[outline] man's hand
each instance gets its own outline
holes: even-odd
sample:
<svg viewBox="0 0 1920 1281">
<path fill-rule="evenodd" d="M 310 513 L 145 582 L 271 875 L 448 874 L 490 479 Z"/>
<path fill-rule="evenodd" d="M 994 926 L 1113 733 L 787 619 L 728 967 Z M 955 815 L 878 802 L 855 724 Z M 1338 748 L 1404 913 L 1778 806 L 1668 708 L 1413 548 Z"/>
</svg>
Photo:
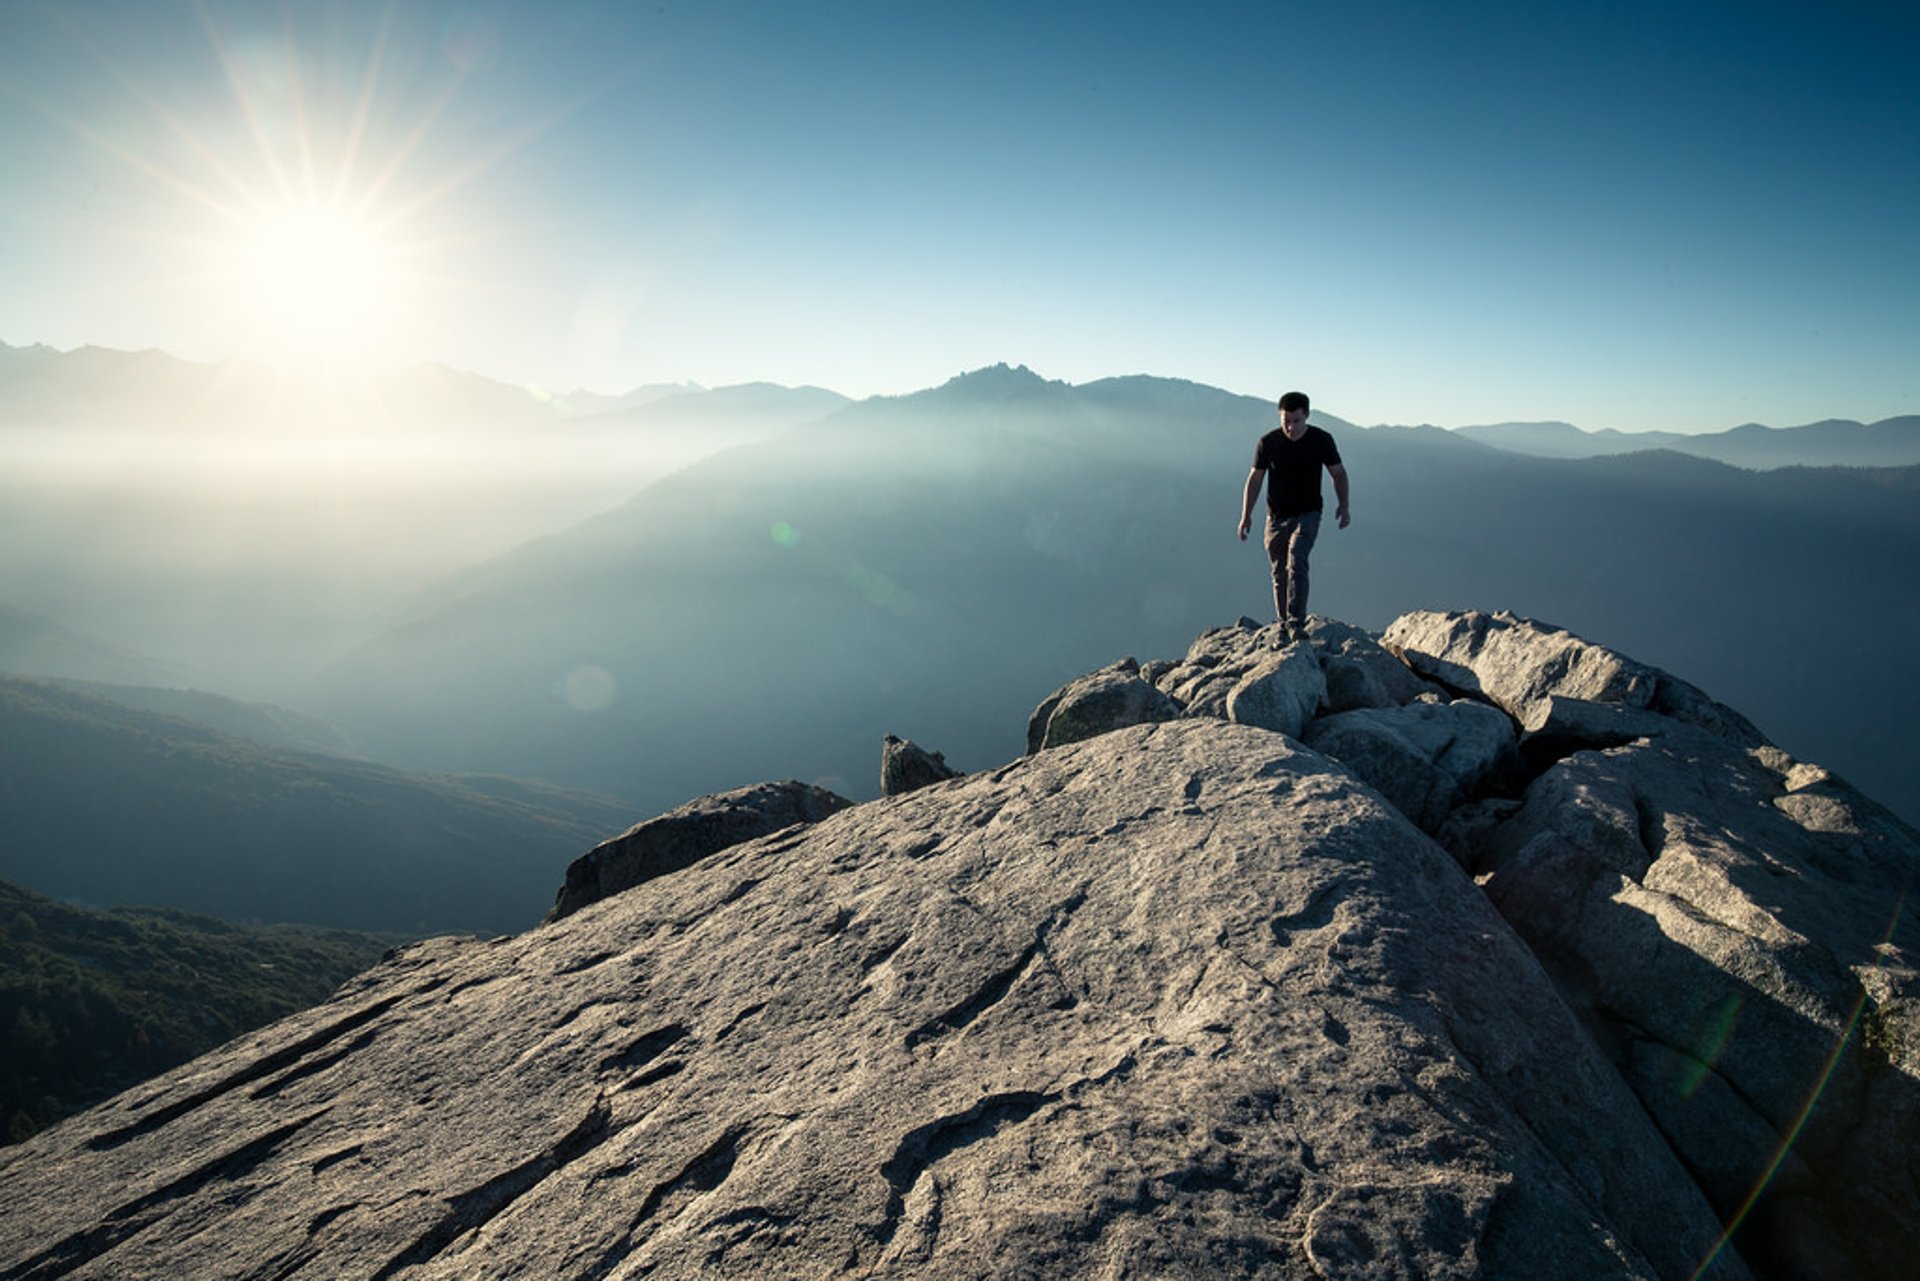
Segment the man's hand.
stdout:
<svg viewBox="0 0 1920 1281">
<path fill-rule="evenodd" d="M 1341 505 L 1337 510 L 1336 514 L 1338 527 L 1343 529 L 1349 526 L 1350 522 L 1350 513 L 1347 506 Z"/>
<path fill-rule="evenodd" d="M 1238 536 L 1241 541 L 1246 541 L 1261 486 L 1266 478 L 1265 470 L 1257 466 L 1249 471 L 1243 495 L 1242 510 L 1238 528 Z"/>
</svg>

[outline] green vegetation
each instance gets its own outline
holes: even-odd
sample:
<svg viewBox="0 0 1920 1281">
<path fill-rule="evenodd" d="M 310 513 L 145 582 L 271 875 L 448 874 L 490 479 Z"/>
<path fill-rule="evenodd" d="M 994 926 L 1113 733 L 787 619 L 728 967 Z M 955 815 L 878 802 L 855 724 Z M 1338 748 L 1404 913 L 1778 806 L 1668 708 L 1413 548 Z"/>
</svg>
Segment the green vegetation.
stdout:
<svg viewBox="0 0 1920 1281">
<path fill-rule="evenodd" d="M 325 1000 L 342 982 L 375 963 L 396 938 L 294 926 L 244 927 L 180 912 L 144 910 L 91 911 L 60 904 L 0 882 L 0 1116 L 0 1143 L 18 1143 L 48 1125 L 263 1024 Z"/>
</svg>

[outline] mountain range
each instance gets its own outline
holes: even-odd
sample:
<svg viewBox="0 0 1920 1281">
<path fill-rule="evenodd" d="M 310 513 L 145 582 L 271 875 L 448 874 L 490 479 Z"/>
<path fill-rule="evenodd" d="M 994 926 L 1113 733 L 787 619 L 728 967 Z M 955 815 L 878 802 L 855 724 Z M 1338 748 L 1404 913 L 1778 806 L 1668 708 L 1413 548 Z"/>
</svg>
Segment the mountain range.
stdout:
<svg viewBox="0 0 1920 1281">
<path fill-rule="evenodd" d="M 1795 466 L 1900 467 L 1920 464 L 1920 416 L 1909 415 L 1867 424 L 1849 420 L 1833 420 L 1782 429 L 1752 423 L 1721 432 L 1706 433 L 1590 431 L 1559 422 L 1502 424 L 1457 428 L 1460 435 L 1494 447 L 1542 457 L 1583 458 L 1665 449 L 1756 470 Z"/>
<path fill-rule="evenodd" d="M 336 373 L 295 375 L 250 362 L 195 363 L 155 350 L 129 352 L 90 346 L 63 352 L 41 344 L 22 348 L 0 343 L 0 431 L 28 426 L 109 427 L 198 432 L 279 427 L 481 431 L 488 428 L 578 421 L 605 427 L 613 414 L 640 428 L 657 418 L 715 422 L 738 416 L 743 406 L 754 405 L 781 427 L 841 407 L 848 398 L 817 387 L 787 388 L 762 383 L 710 390 L 692 382 L 644 384 L 617 395 L 507 384 L 476 374 L 431 364 L 343 379 Z M 1894 467 L 1920 465 L 1920 416 L 1906 415 L 1869 424 L 1839 419 L 1785 427 L 1748 423 L 1728 429 L 1693 432 L 1587 429 L 1556 421 L 1470 425 L 1448 429 L 1483 444 L 1536 457 L 1583 458 L 1666 449 L 1753 469 L 1799 466 Z"/>
<path fill-rule="evenodd" d="M 913 396 L 871 400 L 682 469 L 604 515 L 448 578 L 396 627 L 329 670 L 314 705 L 372 755 L 418 768 L 524 774 L 625 797 L 649 812 L 713 789 L 738 773 L 803 776 L 871 796 L 875 743 L 887 731 L 934 743 L 960 764 L 1005 757 L 1027 692 L 1117 654 L 1165 650 L 1218 609 L 1268 614 L 1264 557 L 1229 533 L 1253 441 L 1273 416 L 1266 403 L 1175 380 L 1115 379 L 1074 387 L 1001 366 Z M 1694 671 L 1715 691 L 1746 705 L 1781 742 L 1823 757 L 1906 813 L 1920 813 L 1905 729 L 1920 711 L 1904 679 L 1904 639 L 1920 622 L 1920 604 L 1904 584 L 1920 550 L 1920 468 L 1746 470 L 1665 450 L 1582 460 L 1530 458 L 1434 428 L 1360 428 L 1317 414 L 1335 433 L 1354 481 L 1354 526 L 1325 532 L 1315 556 L 1314 608 L 1373 627 L 1409 608 L 1460 600 L 1551 618 Z"/>
<path fill-rule="evenodd" d="M 9 349 L 0 360 L 0 610 L 0 648 L 18 652 L 29 640 L 8 636 L 22 615 L 120 658 L 83 668 L 46 660 L 3 670 L 137 684 L 189 684 L 282 704 L 311 672 L 384 629 L 384 610 L 449 573 L 612 507 L 652 481 L 720 448 L 754 440 L 843 406 L 846 398 L 814 388 L 650 386 L 616 397 L 554 397 L 445 369 L 421 368 L 380 379 L 300 385 L 260 366 L 197 366 L 159 353 Z M 135 669 L 174 673 L 164 682 Z"/>
</svg>

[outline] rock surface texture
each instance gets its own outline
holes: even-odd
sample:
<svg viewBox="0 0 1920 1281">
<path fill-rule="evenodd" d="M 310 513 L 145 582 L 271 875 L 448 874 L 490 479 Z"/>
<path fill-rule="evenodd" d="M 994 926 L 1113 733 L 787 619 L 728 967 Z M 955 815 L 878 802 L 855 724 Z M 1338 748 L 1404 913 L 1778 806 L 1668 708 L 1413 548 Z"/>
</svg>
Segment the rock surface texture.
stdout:
<svg viewBox="0 0 1920 1281">
<path fill-rule="evenodd" d="M 1180 661 L 1115 664 L 1042 703 L 1032 753 L 1006 766 L 757 835 L 508 939 L 436 940 L 399 952 L 322 1006 L 243 1039 L 0 1154 L 0 1277 L 1262 1276 L 1307 1278 L 1908 1277 L 1916 1252 L 1920 994 L 1904 903 L 1920 867 L 1920 837 L 1825 771 L 1795 761 L 1691 686 L 1554 629 L 1501 615 L 1413 615 L 1377 638 L 1325 619 L 1281 651 L 1252 623 L 1206 633 Z M 1304 706 L 1298 735 L 1230 718 L 1265 682 Z"/>
</svg>

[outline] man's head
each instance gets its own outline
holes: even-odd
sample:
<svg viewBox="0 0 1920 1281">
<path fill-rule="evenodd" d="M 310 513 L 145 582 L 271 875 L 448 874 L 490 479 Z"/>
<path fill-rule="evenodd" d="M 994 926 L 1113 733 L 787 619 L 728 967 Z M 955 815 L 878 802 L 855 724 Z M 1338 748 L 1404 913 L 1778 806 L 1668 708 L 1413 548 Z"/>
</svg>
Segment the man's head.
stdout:
<svg viewBox="0 0 1920 1281">
<path fill-rule="evenodd" d="M 1278 410 L 1282 425 L 1289 439 L 1298 439 L 1304 432 L 1310 409 L 1309 397 L 1304 393 L 1299 391 L 1289 391 L 1278 400 Z"/>
</svg>

